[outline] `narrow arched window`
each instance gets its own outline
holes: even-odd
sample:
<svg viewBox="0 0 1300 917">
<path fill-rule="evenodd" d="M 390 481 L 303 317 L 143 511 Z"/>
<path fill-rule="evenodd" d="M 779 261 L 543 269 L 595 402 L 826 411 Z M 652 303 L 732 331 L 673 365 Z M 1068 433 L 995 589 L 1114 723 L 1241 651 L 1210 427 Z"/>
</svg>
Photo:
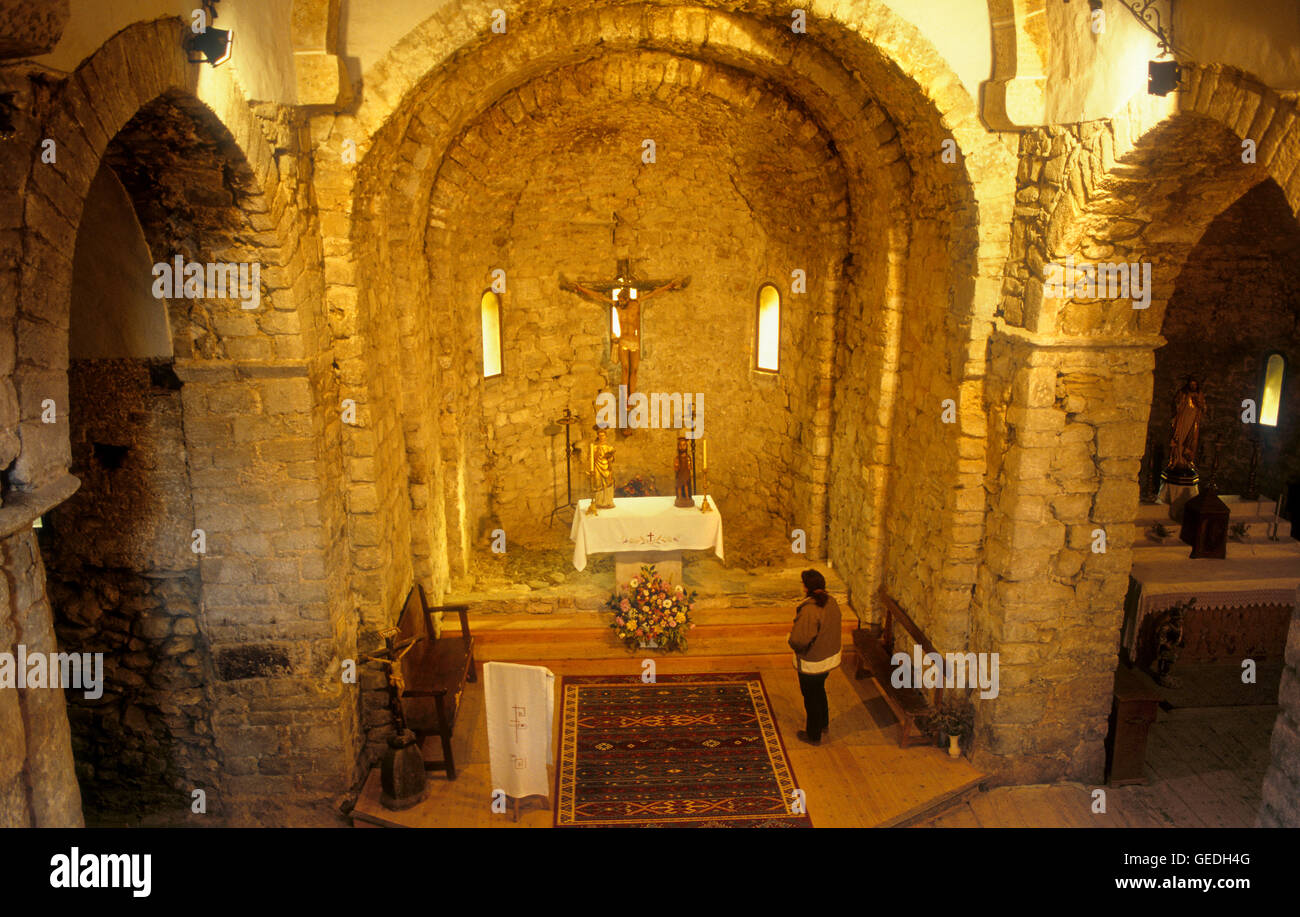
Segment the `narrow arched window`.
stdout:
<svg viewBox="0 0 1300 917">
<path fill-rule="evenodd" d="M 1277 427 L 1285 372 L 1285 359 L 1281 354 L 1274 353 L 1267 358 L 1261 395 L 1259 423 Z"/>
<path fill-rule="evenodd" d="M 779 371 L 780 317 L 781 306 L 779 292 L 774 285 L 767 283 L 760 287 L 757 300 L 757 313 L 756 366 L 759 371 L 775 373 Z"/>
<path fill-rule="evenodd" d="M 487 290 L 483 295 L 481 301 L 481 314 L 483 357 L 483 373 L 485 379 L 502 375 L 501 304 L 499 296 L 491 290 Z"/>
</svg>

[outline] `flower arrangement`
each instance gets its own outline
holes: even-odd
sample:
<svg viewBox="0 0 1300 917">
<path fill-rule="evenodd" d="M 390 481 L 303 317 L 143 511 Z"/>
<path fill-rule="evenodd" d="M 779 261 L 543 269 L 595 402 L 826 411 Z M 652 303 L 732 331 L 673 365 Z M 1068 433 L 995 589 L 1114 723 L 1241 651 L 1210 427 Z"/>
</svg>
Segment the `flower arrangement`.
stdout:
<svg viewBox="0 0 1300 917">
<path fill-rule="evenodd" d="M 696 592 L 687 593 L 682 587 L 665 583 L 656 572 L 654 565 L 641 566 L 641 574 L 631 579 L 623 591 L 615 592 L 607 602 L 607 607 L 614 615 L 611 625 L 620 640 L 630 647 L 647 646 L 667 650 L 685 650 L 688 629 L 694 626 L 690 621 L 691 610 L 697 596 Z"/>
<path fill-rule="evenodd" d="M 623 497 L 637 497 L 657 495 L 657 486 L 653 475 L 648 481 L 640 474 L 631 477 L 621 486 L 616 489 L 616 496 Z"/>
<path fill-rule="evenodd" d="M 951 706 L 944 706 L 928 717 L 923 727 L 942 744 L 947 737 L 955 735 L 964 738 L 968 737 L 973 730 L 973 715 L 972 711 Z"/>
</svg>

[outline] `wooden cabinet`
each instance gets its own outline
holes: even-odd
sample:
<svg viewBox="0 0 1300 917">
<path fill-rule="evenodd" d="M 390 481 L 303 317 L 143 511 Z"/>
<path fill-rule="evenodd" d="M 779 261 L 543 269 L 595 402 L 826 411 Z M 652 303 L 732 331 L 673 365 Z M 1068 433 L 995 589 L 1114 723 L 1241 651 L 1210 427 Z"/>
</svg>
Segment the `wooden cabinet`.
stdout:
<svg viewBox="0 0 1300 917">
<path fill-rule="evenodd" d="M 1112 787 L 1145 782 L 1144 763 L 1148 731 L 1157 718 L 1159 698 L 1150 680 L 1122 664 L 1116 674 L 1112 709 L 1106 745 L 1108 782 Z"/>
</svg>

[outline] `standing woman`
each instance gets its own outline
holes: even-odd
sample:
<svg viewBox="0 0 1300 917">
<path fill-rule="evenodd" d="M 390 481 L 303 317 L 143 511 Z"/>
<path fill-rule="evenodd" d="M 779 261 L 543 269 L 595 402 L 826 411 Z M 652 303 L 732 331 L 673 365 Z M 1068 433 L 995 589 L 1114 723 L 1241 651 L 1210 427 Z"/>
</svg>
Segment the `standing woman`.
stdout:
<svg viewBox="0 0 1300 917">
<path fill-rule="evenodd" d="M 807 598 L 796 609 L 796 616 L 788 641 L 795 654 L 795 663 L 806 712 L 806 730 L 797 731 L 797 739 L 812 745 L 819 745 L 822 734 L 829 725 L 829 712 L 825 685 L 829 673 L 840 665 L 841 657 L 841 615 L 836 602 L 827 592 L 825 578 L 820 572 L 810 569 L 800 574 Z"/>
</svg>

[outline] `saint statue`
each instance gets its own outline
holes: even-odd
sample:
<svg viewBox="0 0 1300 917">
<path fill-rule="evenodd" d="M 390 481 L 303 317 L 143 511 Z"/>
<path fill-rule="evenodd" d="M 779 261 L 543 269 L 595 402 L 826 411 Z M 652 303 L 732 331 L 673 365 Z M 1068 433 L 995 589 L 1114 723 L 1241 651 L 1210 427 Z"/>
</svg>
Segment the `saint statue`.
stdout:
<svg viewBox="0 0 1300 917">
<path fill-rule="evenodd" d="M 592 498 L 587 512 L 594 515 L 597 509 L 608 509 L 614 507 L 614 483 L 612 466 L 615 452 L 614 447 L 606 443 L 606 430 L 599 428 L 589 454 L 589 472 L 592 482 Z"/>
<path fill-rule="evenodd" d="M 1172 435 L 1169 446 L 1168 468 L 1194 468 L 1199 440 L 1200 425 L 1207 413 L 1206 401 L 1197 379 L 1189 376 L 1183 386 L 1175 395 L 1173 405 Z"/>
<path fill-rule="evenodd" d="M 678 436 L 676 454 L 674 460 L 674 467 L 676 483 L 676 493 L 675 506 L 694 508 L 692 485 L 692 468 L 691 459 L 688 449 L 688 442 L 684 436 Z"/>
</svg>

